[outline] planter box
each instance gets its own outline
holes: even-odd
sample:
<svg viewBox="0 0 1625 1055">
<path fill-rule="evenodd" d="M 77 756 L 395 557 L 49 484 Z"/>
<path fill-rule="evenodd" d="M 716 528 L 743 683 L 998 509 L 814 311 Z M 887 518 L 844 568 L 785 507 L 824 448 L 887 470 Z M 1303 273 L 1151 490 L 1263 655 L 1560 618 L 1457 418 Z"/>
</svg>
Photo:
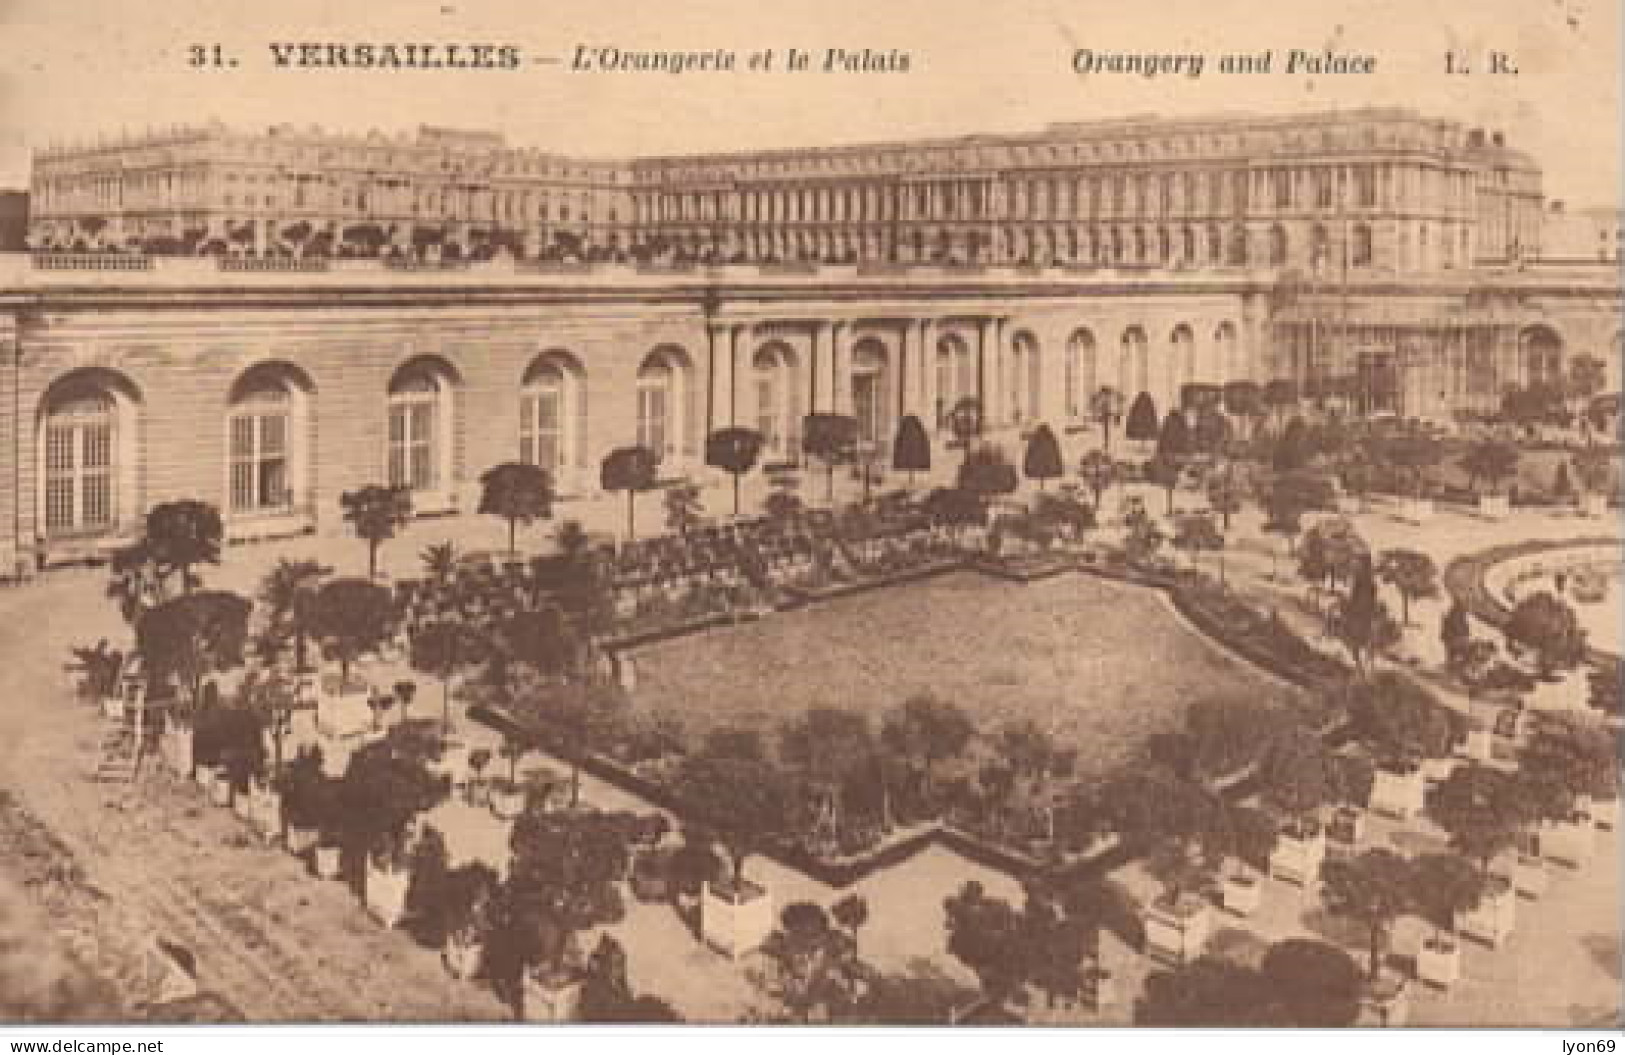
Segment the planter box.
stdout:
<svg viewBox="0 0 1625 1055">
<path fill-rule="evenodd" d="M 370 914 L 387 928 L 395 927 L 405 915 L 406 899 L 412 873 L 407 868 L 389 869 L 379 869 L 369 861 L 367 865 L 365 893 L 366 906 Z"/>
<path fill-rule="evenodd" d="M 1155 958 L 1183 965 L 1197 958 L 1205 946 L 1212 929 L 1211 910 L 1206 900 L 1197 895 L 1187 894 L 1176 903 L 1161 901 L 1154 903 L 1147 909 L 1144 920 L 1147 952 Z"/>
<path fill-rule="evenodd" d="M 1339 807 L 1333 813 L 1326 826 L 1326 836 L 1328 848 L 1353 852 L 1363 840 L 1365 834 L 1366 812 L 1353 807 Z"/>
<path fill-rule="evenodd" d="M 210 801 L 213 805 L 221 807 L 230 807 L 233 800 L 233 788 L 229 778 L 219 772 L 211 772 L 207 786 Z"/>
<path fill-rule="evenodd" d="M 1516 917 L 1516 897 L 1512 883 L 1498 876 L 1477 907 L 1461 915 L 1457 922 L 1458 931 L 1494 947 L 1499 945 L 1512 930 Z"/>
<path fill-rule="evenodd" d="M 1276 846 L 1270 857 L 1270 872 L 1273 877 L 1287 880 L 1301 886 L 1307 887 L 1318 877 L 1321 864 L 1325 856 L 1325 838 L 1323 830 L 1316 830 L 1313 835 L 1300 838 L 1283 832 L 1278 838 Z"/>
<path fill-rule="evenodd" d="M 249 795 L 249 821 L 268 842 L 273 841 L 281 834 L 282 820 L 282 806 L 280 793 L 268 788 L 254 788 Z"/>
<path fill-rule="evenodd" d="M 1422 763 L 1422 772 L 1425 784 L 1433 784 L 1445 782 L 1458 766 L 1459 760 L 1453 757 L 1424 759 Z"/>
<path fill-rule="evenodd" d="M 315 848 L 314 859 L 314 866 L 316 874 L 321 878 L 330 880 L 339 878 L 341 867 L 341 850 L 338 846 L 319 845 Z"/>
<path fill-rule="evenodd" d="M 171 771 L 184 778 L 191 775 L 193 768 L 193 731 L 188 729 L 172 729 L 163 734 L 161 742 L 161 754 L 166 765 Z"/>
<path fill-rule="evenodd" d="M 1619 800 L 1615 799 L 1599 799 L 1592 802 L 1588 811 L 1595 827 L 1606 830 L 1616 830 L 1618 826 Z"/>
<path fill-rule="evenodd" d="M 1493 760 L 1493 734 L 1490 729 L 1478 728 L 1468 730 L 1462 749 L 1463 755 L 1469 760 L 1479 762 L 1488 762 Z"/>
<path fill-rule="evenodd" d="M 1564 822 L 1549 823 L 1541 829 L 1541 849 L 1545 857 L 1577 866 L 1589 861 L 1594 849 L 1594 829 L 1589 819 L 1582 814 L 1577 814 L 1574 819 Z"/>
<path fill-rule="evenodd" d="M 739 892 L 718 891 L 712 883 L 705 884 L 701 902 L 701 924 L 702 940 L 723 954 L 736 958 L 757 949 L 773 931 L 776 923 L 771 895 L 763 888 L 747 881 Z"/>
<path fill-rule="evenodd" d="M 1610 514 L 1607 496 L 1603 494 L 1585 493 L 1580 496 L 1580 508 L 1582 515 L 1594 518 L 1607 518 Z"/>
<path fill-rule="evenodd" d="M 1380 769 L 1375 772 L 1369 802 L 1370 810 L 1401 819 L 1408 819 L 1421 813 L 1424 807 L 1425 781 L 1421 769 L 1403 774 Z"/>
<path fill-rule="evenodd" d="M 449 974 L 455 978 L 471 978 L 478 970 L 483 947 L 477 940 L 456 935 L 449 935 L 442 950 L 442 963 Z"/>
<path fill-rule="evenodd" d="M 251 795 L 248 791 L 238 792 L 233 789 L 230 802 L 230 807 L 234 815 L 243 821 L 250 821 L 252 817 L 252 806 Z"/>
<path fill-rule="evenodd" d="M 115 695 L 102 697 L 100 701 L 100 707 L 103 717 L 109 720 L 119 721 L 123 719 L 125 707 L 123 697 Z"/>
<path fill-rule="evenodd" d="M 1544 894 L 1549 884 L 1549 876 L 1540 857 L 1520 854 L 1511 870 L 1511 877 L 1515 891 L 1532 899 L 1537 898 Z"/>
<path fill-rule="evenodd" d="M 582 983 L 574 982 L 563 985 L 545 985 L 527 977 L 524 990 L 524 1008 L 523 1021 L 531 1023 L 556 1024 L 572 1022 L 577 1014 Z"/>
<path fill-rule="evenodd" d="M 1417 975 L 1423 982 L 1438 988 L 1447 989 L 1460 979 L 1460 945 L 1447 937 L 1436 940 L 1429 939 L 1423 943 L 1417 954 Z"/>
<path fill-rule="evenodd" d="M 1373 982 L 1368 982 L 1362 993 L 1359 1016 L 1355 1025 L 1362 1027 L 1397 1028 L 1407 1025 L 1410 1004 L 1409 987 L 1405 979 L 1396 975 L 1384 974 Z"/>
<path fill-rule="evenodd" d="M 1510 515 L 1511 509 L 1509 496 L 1505 494 L 1488 494 L 1479 496 L 1478 505 L 1479 511 L 1487 517 L 1495 519 L 1504 519 Z"/>
<path fill-rule="evenodd" d="M 1263 885 L 1257 876 L 1248 874 L 1230 876 L 1225 879 L 1223 887 L 1223 901 L 1225 909 L 1239 916 L 1249 916 L 1256 912 L 1261 902 Z"/>
<path fill-rule="evenodd" d="M 315 848 L 319 840 L 319 830 L 314 828 L 303 828 L 295 826 L 290 826 L 287 831 L 286 846 L 289 852 L 295 856 L 303 856 Z"/>
</svg>

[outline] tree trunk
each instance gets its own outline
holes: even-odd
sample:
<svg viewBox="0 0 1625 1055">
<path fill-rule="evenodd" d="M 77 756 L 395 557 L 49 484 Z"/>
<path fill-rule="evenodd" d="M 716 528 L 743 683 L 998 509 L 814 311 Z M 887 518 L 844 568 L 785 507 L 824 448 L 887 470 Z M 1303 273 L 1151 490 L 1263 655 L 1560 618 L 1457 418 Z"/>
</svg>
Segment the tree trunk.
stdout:
<svg viewBox="0 0 1625 1055">
<path fill-rule="evenodd" d="M 733 490 L 733 513 L 737 517 L 740 511 L 740 474 L 732 474 Z"/>
<path fill-rule="evenodd" d="M 635 540 L 635 492 L 632 488 L 628 488 L 627 535 L 628 540 Z"/>
<path fill-rule="evenodd" d="M 450 675 L 448 674 L 442 677 L 443 693 L 443 710 L 442 731 L 443 739 L 449 736 L 450 728 L 449 707 L 450 703 L 449 694 Z"/>
<path fill-rule="evenodd" d="M 516 554 L 516 521 L 510 517 L 508 522 L 509 546 L 509 554 L 512 559 Z"/>
<path fill-rule="evenodd" d="M 373 539 L 368 539 L 368 561 L 369 579 L 376 579 L 377 565 L 376 556 L 379 544 L 377 540 Z"/>
</svg>

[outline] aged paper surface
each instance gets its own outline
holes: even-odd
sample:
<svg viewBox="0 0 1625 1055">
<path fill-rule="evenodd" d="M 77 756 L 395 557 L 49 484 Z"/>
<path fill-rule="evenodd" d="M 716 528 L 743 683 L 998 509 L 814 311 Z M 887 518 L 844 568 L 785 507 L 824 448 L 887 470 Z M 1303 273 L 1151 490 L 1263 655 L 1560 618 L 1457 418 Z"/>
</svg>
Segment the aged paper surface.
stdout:
<svg viewBox="0 0 1625 1055">
<path fill-rule="evenodd" d="M 1611 1026 L 1619 1023 L 1620 10 L 1593 0 L 1198 2 L 631 3 L 0 0 L 0 1007 L 0 1022 L 455 1021 L 1222 1026 Z"/>
</svg>

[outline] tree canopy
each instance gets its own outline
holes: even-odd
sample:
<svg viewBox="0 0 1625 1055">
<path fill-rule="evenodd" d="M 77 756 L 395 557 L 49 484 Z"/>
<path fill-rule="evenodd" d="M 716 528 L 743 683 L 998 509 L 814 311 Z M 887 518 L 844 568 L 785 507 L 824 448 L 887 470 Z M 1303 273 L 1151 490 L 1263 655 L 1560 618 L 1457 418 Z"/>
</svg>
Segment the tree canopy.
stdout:
<svg viewBox="0 0 1625 1055">
<path fill-rule="evenodd" d="M 344 519 L 351 525 L 356 535 L 368 543 L 369 564 L 368 569 L 369 578 L 377 576 L 377 552 L 380 545 L 393 537 L 411 518 L 413 512 L 411 490 L 405 487 L 386 487 L 378 485 L 368 485 L 357 490 L 343 493 L 340 500 Z"/>
<path fill-rule="evenodd" d="M 538 519 L 551 517 L 554 494 L 551 476 L 544 468 L 527 462 L 506 462 L 488 469 L 480 478 L 482 490 L 477 512 L 497 516 L 507 521 L 509 528 L 509 552 L 515 552 L 515 530 L 518 525 L 528 525 Z"/>
<path fill-rule="evenodd" d="M 1038 480 L 1042 488 L 1051 480 L 1060 478 L 1064 473 L 1059 443 L 1053 430 L 1046 424 L 1041 424 L 1031 434 L 1028 441 L 1023 462 L 1023 475 L 1029 479 Z"/>
</svg>

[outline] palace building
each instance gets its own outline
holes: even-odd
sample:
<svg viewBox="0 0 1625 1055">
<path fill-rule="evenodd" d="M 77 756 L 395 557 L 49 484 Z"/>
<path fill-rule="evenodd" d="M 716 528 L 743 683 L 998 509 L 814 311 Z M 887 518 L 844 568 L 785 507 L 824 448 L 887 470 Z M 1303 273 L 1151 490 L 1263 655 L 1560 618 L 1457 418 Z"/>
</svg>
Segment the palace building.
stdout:
<svg viewBox="0 0 1625 1055">
<path fill-rule="evenodd" d="M 219 505 L 234 540 L 341 531 L 338 495 L 371 482 L 408 486 L 419 513 L 473 513 L 484 469 L 517 458 L 547 467 L 576 511 L 596 508 L 600 459 L 613 448 L 641 444 L 661 456 L 663 478 L 712 479 L 702 462 L 706 433 L 733 424 L 761 430 L 770 463 L 797 463 L 803 416 L 826 411 L 855 417 L 863 449 L 883 455 L 903 416 L 918 416 L 946 457 L 948 410 L 965 397 L 982 405 L 985 437 L 1018 459 L 1023 435 L 1042 422 L 1061 435 L 1068 465 L 1100 439 L 1089 400 L 1103 385 L 1174 408 L 1190 383 L 1360 380 L 1378 408 L 1435 420 L 1492 405 L 1506 386 L 1561 373 L 1576 354 L 1603 358 L 1618 391 L 1621 281 L 1611 265 L 1541 265 L 1540 169 L 1495 136 L 1396 109 L 1286 118 L 1138 119 L 1052 127 L 1041 134 L 592 163 L 506 147 L 498 136 L 424 129 L 414 139 L 279 131 L 244 137 L 215 126 L 42 153 L 35 165 L 30 253 L 0 257 L 0 573 L 98 554 L 130 537 L 153 503 L 190 496 Z"/>
</svg>

